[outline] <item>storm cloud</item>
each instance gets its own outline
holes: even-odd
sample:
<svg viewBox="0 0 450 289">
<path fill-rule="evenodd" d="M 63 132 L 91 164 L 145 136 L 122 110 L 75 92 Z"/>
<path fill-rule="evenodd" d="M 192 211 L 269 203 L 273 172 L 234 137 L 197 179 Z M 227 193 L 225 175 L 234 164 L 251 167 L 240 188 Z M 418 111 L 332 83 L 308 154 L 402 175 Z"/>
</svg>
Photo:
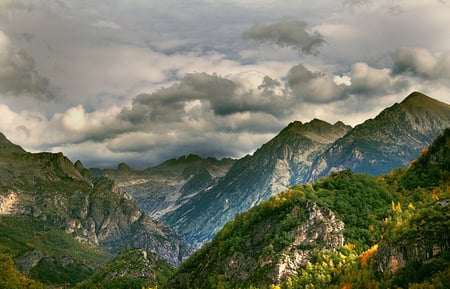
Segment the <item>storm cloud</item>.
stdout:
<svg viewBox="0 0 450 289">
<path fill-rule="evenodd" d="M 40 99 L 47 100 L 55 98 L 57 89 L 53 86 L 52 86 L 47 78 L 41 76 L 36 70 L 34 62 L 32 58 L 24 52 L 14 46 L 6 34 L 0 30 L 0 94 L 19 96 L 28 96 Z"/>
<path fill-rule="evenodd" d="M 278 22 L 268 25 L 258 23 L 253 25 L 249 30 L 243 33 L 243 38 L 247 40 L 251 40 L 263 43 L 274 44 L 283 47 L 289 47 L 298 51 L 303 54 L 318 54 L 318 49 L 325 41 L 322 35 L 316 31 L 311 32 L 307 31 L 307 23 L 299 20 L 288 18 L 283 18 Z"/>
<path fill-rule="evenodd" d="M 412 91 L 419 90 L 441 101 L 450 102 L 450 39 L 448 35 L 450 5 L 446 1 L 428 0 L 421 1 L 361 0 L 352 1 L 220 0 L 121 1 L 109 1 L 107 5 L 98 1 L 35 1 L 7 0 L 0 3 L 0 132 L 29 151 L 61 151 L 73 160 L 80 159 L 88 166 L 115 166 L 120 162 L 141 166 L 149 166 L 183 154 L 196 153 L 203 156 L 240 157 L 253 152 L 295 119 L 304 122 L 317 118 L 333 123 L 340 120 L 353 126 L 373 117 L 386 107 L 400 101 Z"/>
</svg>

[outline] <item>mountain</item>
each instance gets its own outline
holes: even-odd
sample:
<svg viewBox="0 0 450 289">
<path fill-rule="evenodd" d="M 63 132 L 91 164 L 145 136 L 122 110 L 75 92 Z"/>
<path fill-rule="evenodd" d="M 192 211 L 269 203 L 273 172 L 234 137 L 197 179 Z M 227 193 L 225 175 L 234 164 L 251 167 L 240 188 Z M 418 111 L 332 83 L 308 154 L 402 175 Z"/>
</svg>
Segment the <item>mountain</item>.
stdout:
<svg viewBox="0 0 450 289">
<path fill-rule="evenodd" d="M 154 254 L 143 249 L 131 248 L 120 252 L 113 260 L 109 262 L 88 279 L 78 284 L 75 288 L 79 289 L 104 288 L 125 288 L 130 289 L 134 288 L 138 289 L 145 288 L 153 288 L 165 283 L 170 276 L 174 273 L 175 268 L 159 258 Z"/>
<path fill-rule="evenodd" d="M 210 243 L 206 244 L 180 266 L 164 288 L 445 288 L 449 281 L 450 271 L 449 211 L 450 197 L 449 168 L 450 129 L 446 129 L 409 169 L 398 169 L 378 178 L 365 174 L 356 174 L 349 170 L 336 172 L 312 184 L 298 185 L 259 204 L 247 211 L 238 215 L 221 229 Z M 437 179 L 419 178 L 438 173 Z"/>
<path fill-rule="evenodd" d="M 119 188 L 127 193 L 134 199 L 141 209 L 152 217 L 157 219 L 178 208 L 184 204 L 201 191 L 216 185 L 217 181 L 226 174 L 235 161 L 227 158 L 220 160 L 213 158 L 202 158 L 196 155 L 189 155 L 166 161 L 160 165 L 142 170 L 134 170 L 122 162 L 116 169 L 90 169 L 91 173 L 95 176 L 104 176 L 114 180 Z"/>
<path fill-rule="evenodd" d="M 350 168 L 355 172 L 364 172 L 374 175 L 378 175 L 386 173 L 397 167 L 405 167 L 445 129 L 450 126 L 450 105 L 438 101 L 418 92 L 414 92 L 401 102 L 396 104 L 384 110 L 377 116 L 357 126 L 327 149 L 323 154 L 314 161 L 307 181 L 312 181 L 333 171 Z"/>
<path fill-rule="evenodd" d="M 45 273 L 50 279 L 58 276 L 55 272 L 72 270 L 86 276 L 96 267 L 105 262 L 108 255 L 114 254 L 127 247 L 143 248 L 174 265 L 178 265 L 193 252 L 191 247 L 163 222 L 154 220 L 140 210 L 133 201 L 116 186 L 114 182 L 104 177 L 93 178 L 80 162 L 74 164 L 60 153 L 29 153 L 8 141 L 4 135 L 0 134 L 0 218 L 2 246 L 0 246 L 0 253 L 9 253 L 24 271 L 32 273 L 36 272 Z M 67 251 L 60 250 L 59 246 L 69 246 Z M 49 248 L 52 244 L 59 248 L 53 250 Z M 97 259 L 86 262 L 92 255 Z M 81 252 L 71 252 L 72 248 Z M 46 279 L 47 284 L 53 282 Z"/>
<path fill-rule="evenodd" d="M 161 218 L 168 223 L 191 243 L 197 246 L 211 239 L 218 230 L 238 213 L 246 210 L 275 194 L 287 189 L 294 184 L 304 182 L 305 178 L 314 159 L 324 151 L 337 139 L 344 135 L 352 128 L 340 122 L 333 125 L 320 120 L 315 119 L 308 123 L 294 122 L 284 129 L 273 139 L 264 145 L 253 154 L 238 160 L 218 182 L 215 186 L 209 187 L 194 196 L 185 204 Z"/>
</svg>

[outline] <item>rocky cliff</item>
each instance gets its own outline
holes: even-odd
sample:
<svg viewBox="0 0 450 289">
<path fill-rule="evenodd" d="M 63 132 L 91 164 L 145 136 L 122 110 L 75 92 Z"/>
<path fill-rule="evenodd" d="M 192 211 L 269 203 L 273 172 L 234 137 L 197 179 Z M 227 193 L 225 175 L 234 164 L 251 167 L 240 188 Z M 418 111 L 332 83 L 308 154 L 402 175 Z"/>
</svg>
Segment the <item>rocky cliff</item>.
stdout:
<svg viewBox="0 0 450 289">
<path fill-rule="evenodd" d="M 30 216 L 42 223 L 62 229 L 69 235 L 83 243 L 99 246 L 113 253 L 117 252 L 125 247 L 139 247 L 155 253 L 173 265 L 178 265 L 188 256 L 192 253 L 192 249 L 165 224 L 159 221 L 155 221 L 139 209 L 134 202 L 116 186 L 114 182 L 106 178 L 92 178 L 79 161 L 75 165 L 61 154 L 43 153 L 34 154 L 26 152 L 9 142 L 2 134 L 0 144 L 0 213 L 5 216 Z"/>
<path fill-rule="evenodd" d="M 323 121 L 315 119 L 308 123 L 294 122 L 284 129 L 273 139 L 265 144 L 252 155 L 247 156 L 237 161 L 223 177 L 215 185 L 199 193 L 178 209 L 168 214 L 162 218 L 167 222 L 189 241 L 198 246 L 211 239 L 218 230 L 237 213 L 244 211 L 279 192 L 283 191 L 295 184 L 304 182 L 308 171 L 314 159 L 336 140 L 346 134 L 352 128 L 340 122 L 333 125 Z"/>
<path fill-rule="evenodd" d="M 119 164 L 118 169 L 91 169 L 92 174 L 99 176 L 105 176 L 114 180 L 119 187 L 133 198 L 141 209 L 153 218 L 158 219 L 180 207 L 200 192 L 216 185 L 218 180 L 226 174 L 235 161 L 227 158 L 220 160 L 213 158 L 204 158 L 194 155 L 189 155 L 174 159 L 169 160 L 157 166 L 148 168 L 143 170 L 136 170 L 129 167 L 125 164 Z"/>
<path fill-rule="evenodd" d="M 373 119 L 368 120 L 357 126 L 342 138 L 338 140 L 313 162 L 307 181 L 312 181 L 333 171 L 350 168 L 355 172 L 363 172 L 375 175 L 386 173 L 395 168 L 408 166 L 410 162 L 416 158 L 423 149 L 430 145 L 435 138 L 445 129 L 450 126 L 450 105 L 438 101 L 418 92 L 413 92 L 405 100 L 386 109 Z"/>
<path fill-rule="evenodd" d="M 256 285 L 266 287 L 270 284 L 278 284 L 297 274 L 302 267 L 312 260 L 314 253 L 319 250 L 337 251 L 344 245 L 344 223 L 331 211 L 290 191 L 278 197 L 272 198 L 251 210 L 238 216 L 235 220 L 227 224 L 214 239 L 185 263 L 168 283 L 165 288 L 208 288 L 218 284 L 231 287 Z"/>
</svg>

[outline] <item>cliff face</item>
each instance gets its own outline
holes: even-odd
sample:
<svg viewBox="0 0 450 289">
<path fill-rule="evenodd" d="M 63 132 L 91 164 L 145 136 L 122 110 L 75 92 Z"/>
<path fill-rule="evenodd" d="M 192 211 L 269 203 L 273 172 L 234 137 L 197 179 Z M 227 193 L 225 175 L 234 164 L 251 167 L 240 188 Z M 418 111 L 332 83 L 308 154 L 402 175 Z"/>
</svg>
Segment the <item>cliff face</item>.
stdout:
<svg viewBox="0 0 450 289">
<path fill-rule="evenodd" d="M 158 219 L 180 207 L 200 192 L 216 185 L 218 180 L 226 174 L 235 161 L 231 159 L 226 159 L 218 160 L 214 158 L 204 158 L 194 155 L 189 155 L 174 159 L 169 160 L 157 166 L 141 170 L 136 170 L 132 169 L 125 164 L 120 164 L 117 169 L 91 169 L 92 174 L 99 176 L 105 176 L 114 180 L 119 187 L 133 198 L 141 209 L 153 218 Z"/>
<path fill-rule="evenodd" d="M 209 288 L 208 278 L 215 278 L 219 273 L 222 283 L 231 286 L 248 286 L 256 284 L 267 287 L 271 284 L 279 284 L 297 273 L 309 261 L 313 258 L 313 252 L 320 250 L 338 250 L 344 245 L 344 223 L 336 217 L 334 213 L 312 201 L 300 200 L 292 202 L 283 196 L 279 198 L 275 197 L 239 216 L 232 222 L 226 225 L 211 242 L 201 249 L 183 265 L 166 286 L 166 288 Z"/>
<path fill-rule="evenodd" d="M 44 153 L 34 154 L 28 153 L 16 147 L 4 138 L 0 144 L 0 208 L 0 214 L 10 216 L 30 216 L 41 222 L 61 229 L 81 242 L 99 246 L 114 253 L 125 247 L 140 247 L 155 253 L 173 265 L 178 265 L 193 252 L 189 245 L 179 237 L 164 223 L 155 221 L 139 209 L 134 202 L 116 186 L 114 182 L 106 178 L 92 178 L 80 162 L 75 165 L 61 154 Z"/>
<path fill-rule="evenodd" d="M 413 92 L 405 100 L 390 107 L 381 112 L 376 118 L 368 120 L 357 126 L 342 138 L 338 140 L 313 162 L 307 181 L 312 181 L 333 171 L 349 168 L 356 172 L 362 172 L 377 175 L 387 173 L 393 169 L 400 167 L 407 167 L 412 160 L 416 159 L 420 152 L 429 145 L 445 129 L 450 126 L 450 105 L 440 102 L 418 92 Z"/>
<path fill-rule="evenodd" d="M 319 207 L 315 202 L 308 202 L 306 206 L 307 220 L 295 229 L 292 233 L 295 238 L 294 242 L 286 247 L 282 252 L 282 256 L 275 268 L 275 273 L 274 280 L 278 283 L 285 281 L 287 277 L 293 276 L 298 273 L 298 269 L 306 265 L 307 262 L 311 260 L 313 248 L 327 249 L 332 250 L 337 250 L 344 245 L 344 223 L 336 217 L 334 213 L 328 209 Z"/>
<path fill-rule="evenodd" d="M 294 122 L 284 129 L 273 139 L 264 145 L 251 156 L 247 156 L 237 161 L 221 179 L 215 185 L 202 191 L 192 198 L 182 206 L 164 216 L 162 219 L 167 222 L 178 232 L 194 245 L 199 246 L 203 243 L 210 240 L 218 230 L 238 213 L 245 211 L 263 201 L 295 184 L 304 182 L 313 160 L 327 148 L 337 139 L 344 135 L 352 128 L 340 122 L 333 125 L 323 121 L 315 119 L 308 123 Z"/>
</svg>

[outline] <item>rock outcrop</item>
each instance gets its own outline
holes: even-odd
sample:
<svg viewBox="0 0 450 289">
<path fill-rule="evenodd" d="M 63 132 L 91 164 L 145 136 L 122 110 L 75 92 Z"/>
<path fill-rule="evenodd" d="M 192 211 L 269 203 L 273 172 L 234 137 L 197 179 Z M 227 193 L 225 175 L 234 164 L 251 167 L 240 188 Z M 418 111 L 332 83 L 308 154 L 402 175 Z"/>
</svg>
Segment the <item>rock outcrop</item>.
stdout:
<svg viewBox="0 0 450 289">
<path fill-rule="evenodd" d="M 42 153 L 32 154 L 25 151 L 9 142 L 2 134 L 0 140 L 0 214 L 11 216 L 31 216 L 38 221 L 61 229 L 81 242 L 101 247 L 113 253 L 117 252 L 126 247 L 139 247 L 152 252 L 174 265 L 178 265 L 193 252 L 192 248 L 184 241 L 165 223 L 153 220 L 136 206 L 135 202 L 128 197 L 114 182 L 104 177 L 93 178 L 78 160 L 75 165 L 62 154 Z"/>
</svg>

